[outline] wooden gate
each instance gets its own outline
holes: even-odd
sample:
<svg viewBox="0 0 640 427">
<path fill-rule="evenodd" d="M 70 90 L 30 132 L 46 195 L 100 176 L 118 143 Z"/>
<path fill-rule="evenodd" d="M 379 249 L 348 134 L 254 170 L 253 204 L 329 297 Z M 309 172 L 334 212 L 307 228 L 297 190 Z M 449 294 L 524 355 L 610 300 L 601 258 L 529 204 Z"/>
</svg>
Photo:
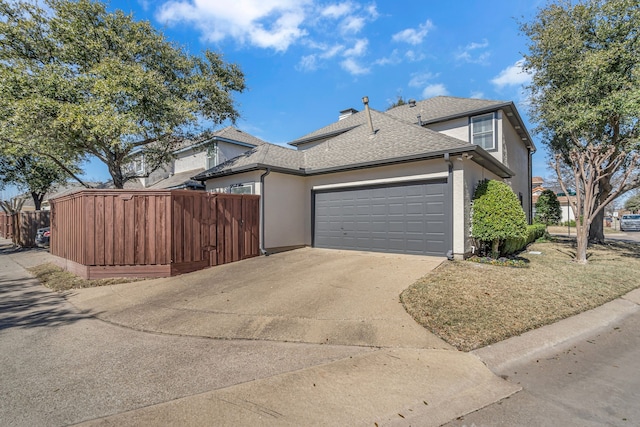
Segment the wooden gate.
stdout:
<svg viewBox="0 0 640 427">
<path fill-rule="evenodd" d="M 164 277 L 240 260 L 259 255 L 259 196 L 222 194 L 183 190 L 84 190 L 52 201 L 52 217 L 51 254 L 58 256 L 58 264 L 77 274 L 87 278 L 126 276 L 145 277 Z"/>
<path fill-rule="evenodd" d="M 183 263 L 190 270 L 189 263 L 196 263 L 208 266 L 214 266 L 237 261 L 259 255 L 259 196 L 206 193 L 183 191 L 173 195 L 173 257 L 175 269 L 181 269 Z"/>
</svg>

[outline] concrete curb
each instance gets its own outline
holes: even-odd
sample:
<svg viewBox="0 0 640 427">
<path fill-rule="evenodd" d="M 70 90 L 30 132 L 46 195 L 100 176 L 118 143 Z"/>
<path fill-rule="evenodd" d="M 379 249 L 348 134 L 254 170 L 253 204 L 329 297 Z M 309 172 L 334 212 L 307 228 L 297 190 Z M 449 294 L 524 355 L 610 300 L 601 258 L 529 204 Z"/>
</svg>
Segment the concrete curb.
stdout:
<svg viewBox="0 0 640 427">
<path fill-rule="evenodd" d="M 630 292 L 622 297 L 590 310 L 547 326 L 542 327 L 477 350 L 470 352 L 482 360 L 495 374 L 502 374 L 512 366 L 538 358 L 567 347 L 583 338 L 594 335 L 627 317 L 640 311 L 640 288 Z"/>
</svg>

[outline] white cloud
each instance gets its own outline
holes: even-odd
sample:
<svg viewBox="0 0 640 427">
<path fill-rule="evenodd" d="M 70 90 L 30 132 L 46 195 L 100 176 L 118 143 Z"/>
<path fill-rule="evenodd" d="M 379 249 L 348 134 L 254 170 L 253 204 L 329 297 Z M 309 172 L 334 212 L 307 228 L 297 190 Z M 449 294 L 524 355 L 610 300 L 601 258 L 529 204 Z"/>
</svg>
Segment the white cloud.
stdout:
<svg viewBox="0 0 640 427">
<path fill-rule="evenodd" d="M 408 50 L 405 54 L 405 56 L 409 62 L 416 62 L 424 60 L 427 56 L 423 53 L 419 53 L 412 50 Z"/>
<path fill-rule="evenodd" d="M 427 82 L 436 78 L 440 75 L 428 72 L 424 73 L 419 73 L 413 74 L 411 79 L 408 84 L 411 87 L 422 87 L 427 84 Z"/>
<path fill-rule="evenodd" d="M 320 14 L 325 17 L 337 19 L 347 14 L 352 10 L 353 6 L 350 2 L 346 2 L 339 4 L 333 4 L 328 6 L 321 10 Z"/>
<path fill-rule="evenodd" d="M 397 49 L 394 49 L 391 54 L 390 56 L 377 59 L 374 63 L 377 65 L 382 65 L 380 66 L 389 65 L 393 65 L 401 63 L 401 58 L 399 53 Z"/>
<path fill-rule="evenodd" d="M 449 94 L 449 93 L 444 85 L 440 83 L 436 84 L 432 84 L 425 87 L 422 93 L 423 98 L 429 98 L 437 96 L 444 96 Z"/>
<path fill-rule="evenodd" d="M 275 49 L 277 51 L 285 51 L 292 44 L 308 33 L 302 26 L 306 16 L 305 7 L 309 4 L 309 0 L 247 0 L 227 2 L 200 0 L 179 0 L 165 3 L 158 9 L 157 18 L 160 22 L 167 24 L 175 24 L 184 21 L 194 24 L 202 32 L 204 39 L 216 42 L 228 37 L 233 38 L 243 43 L 247 42 L 258 47 Z"/>
<path fill-rule="evenodd" d="M 343 34 L 355 34 L 360 32 L 364 28 L 365 24 L 365 20 L 363 17 L 353 16 L 349 16 L 343 20 L 340 26 L 340 32 Z"/>
<path fill-rule="evenodd" d="M 344 50 L 346 48 L 342 45 L 338 44 L 325 49 L 324 48 L 324 52 L 319 56 L 324 59 L 329 59 L 334 57 Z"/>
<path fill-rule="evenodd" d="M 428 33 L 433 27 L 433 23 L 428 19 L 424 24 L 419 25 L 418 29 L 410 28 L 401 31 L 397 33 L 392 36 L 392 40 L 396 42 L 404 42 L 413 45 L 417 45 L 421 43 Z"/>
<path fill-rule="evenodd" d="M 346 57 L 357 57 L 362 56 L 366 53 L 368 45 L 368 39 L 358 39 L 355 43 L 353 47 L 344 51 L 343 55 Z"/>
<path fill-rule="evenodd" d="M 366 67 L 360 66 L 355 59 L 351 58 L 347 58 L 341 62 L 341 67 L 350 73 L 350 74 L 355 75 L 361 75 L 369 73 L 370 69 Z"/>
<path fill-rule="evenodd" d="M 529 83 L 531 79 L 531 75 L 523 71 L 524 60 L 522 59 L 514 64 L 501 71 L 498 76 L 491 80 L 491 84 L 492 83 L 499 88 L 502 88 L 506 86 L 518 86 Z"/>
<path fill-rule="evenodd" d="M 297 69 L 301 71 L 315 71 L 318 67 L 317 62 L 316 55 L 312 54 L 311 55 L 307 55 L 302 57 L 299 62 L 295 69 Z"/>
<path fill-rule="evenodd" d="M 475 91 L 470 94 L 470 98 L 475 99 L 483 99 L 484 97 L 484 93 L 480 91 Z"/>
<path fill-rule="evenodd" d="M 490 56 L 490 52 L 483 50 L 489 47 L 489 42 L 485 39 L 481 42 L 474 42 L 470 43 L 463 48 L 459 49 L 459 52 L 454 56 L 457 60 L 466 62 L 470 63 L 481 64 L 487 64 Z"/>
<path fill-rule="evenodd" d="M 144 11 L 148 11 L 150 6 L 150 1 L 148 0 L 138 0 L 138 2 Z"/>
</svg>

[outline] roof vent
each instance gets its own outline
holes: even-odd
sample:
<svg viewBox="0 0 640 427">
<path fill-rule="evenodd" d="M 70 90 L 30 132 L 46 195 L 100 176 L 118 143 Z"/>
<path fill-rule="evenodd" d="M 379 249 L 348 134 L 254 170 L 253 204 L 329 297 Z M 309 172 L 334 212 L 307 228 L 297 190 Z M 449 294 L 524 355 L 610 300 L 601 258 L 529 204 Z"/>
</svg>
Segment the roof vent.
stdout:
<svg viewBox="0 0 640 427">
<path fill-rule="evenodd" d="M 413 99 L 409 99 L 408 104 L 410 108 L 412 108 L 416 106 L 416 100 Z"/>
<path fill-rule="evenodd" d="M 340 110 L 339 121 L 344 119 L 358 112 L 359 111 L 353 108 L 349 108 L 341 111 Z"/>
<path fill-rule="evenodd" d="M 372 136 L 375 132 L 372 121 L 371 114 L 369 106 L 369 100 L 368 96 L 364 96 L 362 99 L 363 104 L 364 104 L 367 115 L 368 123 Z"/>
</svg>

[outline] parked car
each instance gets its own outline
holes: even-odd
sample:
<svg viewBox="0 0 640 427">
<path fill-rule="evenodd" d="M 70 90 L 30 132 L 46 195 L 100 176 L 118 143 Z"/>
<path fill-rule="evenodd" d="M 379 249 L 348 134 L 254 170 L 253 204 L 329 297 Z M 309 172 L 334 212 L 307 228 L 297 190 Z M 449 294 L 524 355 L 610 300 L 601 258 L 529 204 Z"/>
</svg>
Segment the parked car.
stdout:
<svg viewBox="0 0 640 427">
<path fill-rule="evenodd" d="M 620 229 L 623 231 L 640 231 L 640 214 L 629 214 L 627 215 L 623 215 L 620 221 Z"/>
<path fill-rule="evenodd" d="M 41 228 L 37 229 L 36 235 L 35 242 L 38 247 L 42 247 L 44 248 L 49 247 L 50 241 L 50 233 L 51 235 L 50 227 L 44 227 L 46 228 Z"/>
</svg>

